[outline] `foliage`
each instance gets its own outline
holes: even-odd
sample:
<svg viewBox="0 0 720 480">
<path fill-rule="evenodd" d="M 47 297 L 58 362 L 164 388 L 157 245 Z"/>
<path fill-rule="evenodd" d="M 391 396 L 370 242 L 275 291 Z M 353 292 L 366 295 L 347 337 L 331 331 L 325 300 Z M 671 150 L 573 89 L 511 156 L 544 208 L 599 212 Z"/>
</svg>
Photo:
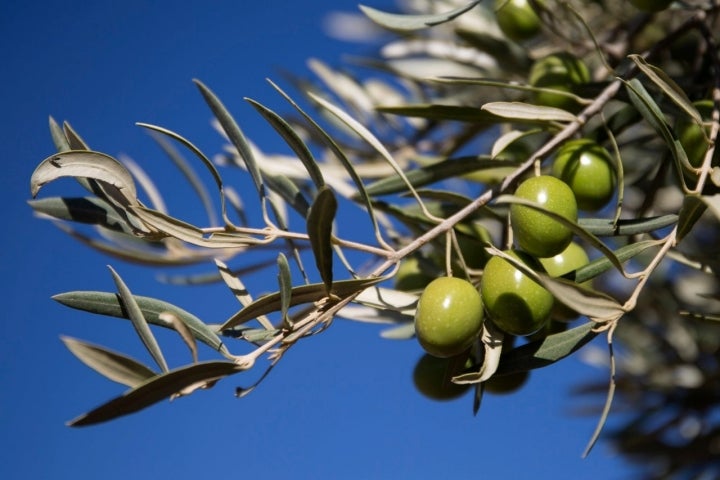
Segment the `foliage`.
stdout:
<svg viewBox="0 0 720 480">
<path fill-rule="evenodd" d="M 607 394 L 594 442 L 601 431 L 615 392 L 632 407 L 635 417 L 612 435 L 621 450 L 643 461 L 652 477 L 691 472 L 720 473 L 716 407 L 720 399 L 718 261 L 720 158 L 714 147 L 720 128 L 719 2 L 712 0 L 674 2 L 669 8 L 650 14 L 620 0 L 528 0 L 527 5 L 541 21 L 536 36 L 511 39 L 499 28 L 494 12 L 503 2 L 406 0 L 393 14 L 362 5 L 357 21 L 373 22 L 388 30 L 378 53 L 339 70 L 313 58 L 310 63 L 314 78 L 293 77 L 298 99 L 271 83 L 290 111 L 281 115 L 256 100 L 246 100 L 286 143 L 293 155 L 265 153 L 249 141 L 221 100 L 202 81 L 195 82 L 228 145 L 214 161 L 184 136 L 156 125 L 143 124 L 189 180 L 209 218 L 203 226 L 170 215 L 158 190 L 136 165 L 90 149 L 69 123 L 49 122 L 57 152 L 40 162 L 31 179 L 31 196 L 61 177 L 74 177 L 87 192 L 81 197 L 54 197 L 31 200 L 32 209 L 87 245 L 119 259 L 158 266 L 214 263 L 217 272 L 211 279 L 225 284 L 243 307 L 218 326 L 161 300 L 135 295 L 115 270 L 110 269 L 118 292 L 67 292 L 54 299 L 83 311 L 128 319 L 157 363 L 157 370 L 105 347 L 66 337 L 66 346 L 93 370 L 130 388 L 124 394 L 70 422 L 74 427 L 106 421 L 169 398 L 213 386 L 219 379 L 247 371 L 266 358 L 266 374 L 294 344 L 329 327 L 335 317 L 389 325 L 382 337 L 407 340 L 414 337 L 413 317 L 420 290 L 403 290 L 391 280 L 402 263 L 412 260 L 424 279 L 455 275 L 480 287 L 485 263 L 494 256 L 503 258 L 580 316 L 573 324 L 552 324 L 528 337 L 514 338 L 487 320 L 453 381 L 474 386 L 473 409 L 478 410 L 486 382 L 545 367 L 585 347 L 597 334 L 608 337 L 610 385 L 586 387 L 585 391 Z M 575 219 L 512 193 L 523 179 L 551 173 L 555 152 L 568 142 L 583 138 L 610 152 L 615 188 L 609 205 Z M 515 247 L 509 212 L 518 207 L 570 231 L 593 261 L 556 279 L 502 252 Z M 171 369 L 155 339 L 151 325 L 174 329 L 193 354 L 192 364 Z M 536 62 L 551 55 L 582 62 L 582 75 L 554 71 L 550 83 L 530 78 Z M 260 269 L 277 274 L 277 291 L 255 298 L 241 277 Z M 222 168 L 245 170 L 255 188 L 249 199 L 222 180 Z M 177 145 L 209 171 L 215 192 L 200 182 Z M 368 221 L 369 238 L 344 238 L 349 222 Z M 692 161 L 677 133 L 695 124 Z M 221 359 L 198 361 L 197 341 L 210 347 Z M 220 200 L 219 212 L 213 208 L 213 194 Z M 696 105 L 715 101 L 700 113 Z M 178 281 L 189 283 L 202 280 L 189 276 Z M 696 161 L 700 134 L 702 161 Z M 257 384 L 237 392 L 248 394 Z"/>
</svg>

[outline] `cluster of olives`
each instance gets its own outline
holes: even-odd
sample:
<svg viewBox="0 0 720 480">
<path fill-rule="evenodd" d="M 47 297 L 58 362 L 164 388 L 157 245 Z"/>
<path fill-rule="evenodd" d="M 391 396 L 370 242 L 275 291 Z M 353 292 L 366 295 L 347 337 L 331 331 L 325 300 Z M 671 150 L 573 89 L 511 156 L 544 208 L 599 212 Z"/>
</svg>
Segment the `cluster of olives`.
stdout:
<svg viewBox="0 0 720 480">
<path fill-rule="evenodd" d="M 552 294 L 517 267 L 500 256 L 491 256 L 484 264 L 479 288 L 469 280 L 450 276 L 439 277 L 429 281 L 427 274 L 419 276 L 415 268 L 413 287 L 421 288 L 421 281 L 427 282 L 419 298 L 415 318 L 415 330 L 418 341 L 429 356 L 440 359 L 466 358 L 481 332 L 485 318 L 511 337 L 539 335 L 551 328 L 551 320 L 567 321 L 578 315 L 556 302 Z M 614 193 L 614 174 L 612 158 L 605 148 L 586 138 L 566 142 L 558 151 L 549 174 L 530 177 L 519 184 L 513 195 L 524 201 L 511 204 L 509 216 L 516 246 L 504 252 L 529 268 L 558 278 L 589 263 L 588 255 L 578 243 L 573 242 L 574 231 L 555 217 L 562 217 L 573 223 L 577 222 L 579 210 L 594 211 L 607 205 Z M 438 361 L 436 367 L 446 375 L 433 381 L 438 387 L 447 384 L 447 364 Z M 442 390 L 450 397 L 463 391 L 446 385 Z M 518 376 L 514 380 L 520 385 L 525 381 Z M 524 202 L 529 202 L 543 209 L 533 208 Z M 398 286 L 408 281 L 401 277 Z"/>
</svg>

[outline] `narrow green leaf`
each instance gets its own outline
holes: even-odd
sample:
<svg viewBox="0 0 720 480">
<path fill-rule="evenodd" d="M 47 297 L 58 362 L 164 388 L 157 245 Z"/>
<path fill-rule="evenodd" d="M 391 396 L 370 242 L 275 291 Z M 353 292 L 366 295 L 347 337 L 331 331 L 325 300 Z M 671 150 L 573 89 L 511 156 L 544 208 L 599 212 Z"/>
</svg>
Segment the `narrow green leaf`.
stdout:
<svg viewBox="0 0 720 480">
<path fill-rule="evenodd" d="M 580 284 L 592 279 L 613 267 L 612 263 L 608 258 L 603 256 L 577 269 L 572 277 L 566 275 L 563 277 L 571 279 Z M 650 248 L 659 246 L 663 240 L 646 240 L 626 245 L 613 251 L 614 255 L 620 262 L 624 262 L 642 253 L 646 250 Z"/>
<path fill-rule="evenodd" d="M 64 133 L 62 128 L 55 120 L 51 115 L 49 118 L 49 127 L 51 135 L 52 140 L 55 147 L 58 152 L 63 152 L 71 150 L 69 143 Z"/>
<path fill-rule="evenodd" d="M 310 204 L 301 189 L 291 179 L 284 175 L 265 175 L 264 177 L 269 188 L 280 195 L 285 202 L 286 202 L 297 212 L 304 218 L 306 218 Z"/>
<path fill-rule="evenodd" d="M 140 308 L 131 292 L 122 279 L 112 267 L 108 266 L 119 293 L 120 299 L 125 309 L 132 324 L 146 348 L 163 372 L 168 372 L 168 366 L 160 348 Z"/>
<path fill-rule="evenodd" d="M 406 178 L 414 188 L 418 188 L 447 179 L 472 172 L 516 165 L 514 162 L 490 159 L 487 155 L 486 156 L 472 157 L 451 158 L 405 172 Z M 407 185 L 401 177 L 395 176 L 389 176 L 369 184 L 366 188 L 369 195 L 375 196 L 392 194 L 409 191 Z"/>
<path fill-rule="evenodd" d="M 254 237 L 233 232 L 225 234 L 218 233 L 206 237 L 201 229 L 192 225 L 153 209 L 142 207 L 134 207 L 130 210 L 145 223 L 155 228 L 159 231 L 166 235 L 200 247 L 223 249 L 226 248 L 238 248 L 249 245 L 254 245 L 262 242 Z"/>
<path fill-rule="evenodd" d="M 184 322 L 172 312 L 167 311 L 159 313 L 159 318 L 171 324 L 173 329 L 179 334 L 191 353 L 193 362 L 198 363 L 198 354 L 196 342 L 193 334 Z"/>
<path fill-rule="evenodd" d="M 200 81 L 196 79 L 194 82 L 199 89 L 203 97 L 226 134 L 239 153 L 246 165 L 247 169 L 251 176 L 258 194 L 263 202 L 266 196 L 264 185 L 260 170 L 255 159 L 249 144 L 244 134 L 234 119 L 226 108 L 216 95 L 206 86 Z"/>
<path fill-rule="evenodd" d="M 337 201 L 333 192 L 329 187 L 323 187 L 318 192 L 317 196 L 310 209 L 307 219 L 307 231 L 313 252 L 316 265 L 328 292 L 331 290 L 333 281 L 332 231 L 337 207 Z"/>
<path fill-rule="evenodd" d="M 34 199 L 42 187 L 48 183 L 62 177 L 76 177 L 89 178 L 103 182 L 114 187 L 119 195 L 129 204 L 137 204 L 137 196 L 135 184 L 133 178 L 124 166 L 114 158 L 99 152 L 87 151 L 67 151 L 50 156 L 40 163 L 31 176 L 31 194 Z"/>
<path fill-rule="evenodd" d="M 392 30 L 403 31 L 409 31 L 421 29 L 441 24 L 452 20 L 473 8 L 480 2 L 476 0 L 465 5 L 443 13 L 435 14 L 398 14 L 385 12 L 363 5 L 359 5 L 360 10 L 369 18 L 374 22 L 381 26 Z"/>
<path fill-rule="evenodd" d="M 240 372 L 243 368 L 233 362 L 221 361 L 208 361 L 185 366 L 151 378 L 120 396 L 68 422 L 68 426 L 87 426 L 111 420 L 132 413 L 139 411 L 200 382 L 210 382 Z"/>
<path fill-rule="evenodd" d="M 283 322 L 287 323 L 289 319 L 288 314 L 292 298 L 292 279 L 289 264 L 285 255 L 281 252 L 280 252 L 277 259 L 278 271 L 278 279 L 280 298 L 280 310 Z"/>
<path fill-rule="evenodd" d="M 503 117 L 491 113 L 476 107 L 436 104 L 413 104 L 409 105 L 379 106 L 375 109 L 382 113 L 391 114 L 400 116 L 422 118 L 434 120 L 446 120 L 464 122 L 470 122 L 479 127 L 489 127 L 504 121 Z"/>
<path fill-rule="evenodd" d="M 76 222 L 87 224 L 100 225 L 111 230 L 128 232 L 130 231 L 124 218 L 110 205 L 102 199 L 95 197 L 49 197 L 27 201 L 34 211 L 60 220 Z"/>
<path fill-rule="evenodd" d="M 251 99 L 245 98 L 266 120 L 282 137 L 295 153 L 303 164 L 307 171 L 316 188 L 319 189 L 326 185 L 320 168 L 306 144 L 302 140 L 289 123 L 276 113 L 263 105 Z"/>
<path fill-rule="evenodd" d="M 590 218 L 580 218 L 577 224 L 588 232 L 598 236 L 628 236 L 652 232 L 673 225 L 678 222 L 678 215 L 672 214 L 667 214 L 659 216 L 639 218 L 635 219 L 619 219 L 616 223 L 612 219 Z"/>
<path fill-rule="evenodd" d="M 261 315 L 265 315 L 280 310 L 281 306 L 281 295 L 279 291 L 261 297 L 232 316 L 220 327 L 220 331 L 231 329 Z M 318 301 L 328 297 L 325 283 L 312 284 L 293 287 L 291 296 L 290 307 L 297 305 Z M 384 281 L 386 277 L 375 277 L 371 278 L 337 281 L 333 282 L 331 293 L 340 298 L 344 298 L 355 294 L 370 286 Z"/>
<path fill-rule="evenodd" d="M 78 150 L 76 151 L 85 150 L 91 150 L 89 146 L 82 138 L 77 132 L 68 122 L 63 122 L 63 131 L 69 145 L 69 150 Z"/>
<path fill-rule="evenodd" d="M 692 229 L 695 224 L 702 216 L 707 209 L 707 205 L 702 198 L 696 195 L 686 195 L 683 200 L 683 204 L 679 213 L 677 237 L 677 242 L 680 242 Z"/>
<path fill-rule="evenodd" d="M 637 78 L 627 81 L 623 81 L 632 104 L 636 107 L 642 116 L 663 139 L 670 150 L 675 161 L 681 182 L 685 185 L 685 181 L 682 173 L 685 169 L 692 171 L 694 168 L 689 162 L 685 151 L 678 139 L 675 138 L 664 115 L 652 97 Z"/>
<path fill-rule="evenodd" d="M 518 120 L 552 122 L 561 122 L 568 123 L 576 121 L 577 117 L 573 114 L 565 110 L 553 107 L 529 104 L 520 102 L 498 102 L 485 103 L 481 108 L 486 111 L 503 118 L 514 120 Z"/>
<path fill-rule="evenodd" d="M 544 339 L 528 343 L 515 348 L 502 355 L 496 374 L 503 375 L 545 367 L 570 355 L 595 338 L 597 334 L 593 329 L 595 325 L 592 321 L 560 333 L 549 335 Z"/>
<path fill-rule="evenodd" d="M 218 259 L 214 259 L 214 260 L 222 278 L 228 287 L 238 300 L 243 307 L 250 305 L 253 301 L 252 297 L 242 281 L 237 274 L 232 272 L 225 263 Z M 268 318 L 262 314 L 257 317 L 258 322 L 268 331 L 275 331 L 276 329 Z"/>
<path fill-rule="evenodd" d="M 216 224 L 215 215 L 213 208 L 212 201 L 204 185 L 199 179 L 192 168 L 179 153 L 174 149 L 161 137 L 157 135 L 153 135 L 154 139 L 182 173 L 198 196 L 205 207 L 211 225 Z M 230 224 L 226 215 L 226 211 L 222 180 L 219 173 L 210 159 L 198 148 L 191 142 L 182 136 L 168 129 L 154 125 L 139 122 L 135 124 L 168 137 L 180 143 L 192 152 L 196 157 L 200 159 L 213 178 L 220 195 L 222 213 L 225 224 Z"/>
<path fill-rule="evenodd" d="M 157 375 L 153 370 L 141 363 L 129 357 L 101 346 L 85 342 L 81 340 L 61 335 L 61 339 L 67 348 L 80 360 L 86 365 L 107 378 L 111 380 L 130 387 L 134 387 Z"/>
<path fill-rule="evenodd" d="M 362 179 L 357 172 L 348 158 L 343 151 L 326 131 L 309 115 L 288 95 L 278 86 L 269 80 L 267 81 L 296 109 L 320 138 L 323 143 L 330 149 L 346 170 L 359 194 L 366 208 L 372 224 L 375 236 L 381 244 L 385 244 L 382 237 L 371 199 L 367 193 Z"/>
<path fill-rule="evenodd" d="M 672 102 L 682 110 L 698 124 L 702 124 L 703 120 L 701 116 L 684 91 L 677 83 L 662 70 L 648 63 L 641 55 L 636 54 L 632 54 L 628 56 L 649 79 L 665 93 Z"/>
<path fill-rule="evenodd" d="M 162 312 L 171 312 L 183 321 L 198 340 L 216 350 L 227 355 L 227 349 L 216 333 L 197 317 L 182 309 L 167 302 L 150 297 L 134 296 L 136 303 L 149 323 L 163 327 L 173 329 L 173 325 L 161 317 Z M 92 291 L 75 291 L 54 295 L 52 299 L 68 307 L 96 314 L 120 318 L 128 319 L 128 312 L 115 293 Z"/>
</svg>

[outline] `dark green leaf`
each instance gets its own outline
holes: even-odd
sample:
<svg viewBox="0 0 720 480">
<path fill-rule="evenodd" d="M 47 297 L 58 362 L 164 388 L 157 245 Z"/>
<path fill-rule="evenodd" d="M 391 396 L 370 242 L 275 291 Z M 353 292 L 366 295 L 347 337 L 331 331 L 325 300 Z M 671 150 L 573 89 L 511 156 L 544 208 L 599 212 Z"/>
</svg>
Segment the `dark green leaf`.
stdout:
<svg viewBox="0 0 720 480">
<path fill-rule="evenodd" d="M 367 193 L 362 179 L 357 172 L 348 158 L 343 151 L 327 132 L 290 97 L 279 87 L 271 81 L 269 81 L 274 88 L 295 108 L 312 128 L 324 144 L 329 148 L 344 167 L 350 177 L 362 200 L 367 209 L 376 237 L 381 240 L 380 230 L 377 219 L 373 209 L 372 201 Z"/>
<path fill-rule="evenodd" d="M 654 100 L 637 78 L 624 82 L 630 99 L 633 104 L 639 111 L 643 117 L 663 139 L 670 150 L 675 161 L 678 172 L 680 172 L 679 178 L 684 183 L 684 178 L 682 174 L 684 170 L 692 171 L 694 168 L 689 162 L 686 154 L 678 139 L 675 138 L 664 115 Z"/>
<path fill-rule="evenodd" d="M 265 178 L 270 189 L 278 194 L 297 212 L 304 218 L 307 216 L 310 205 L 306 197 L 297 185 L 290 179 L 286 176 L 282 175 L 266 175 Z"/>
<path fill-rule="evenodd" d="M 592 340 L 598 334 L 592 329 L 596 324 L 590 322 L 560 333 L 549 335 L 544 339 L 528 343 L 513 349 L 502 355 L 496 375 L 504 375 L 548 366 L 568 356 Z"/>
<path fill-rule="evenodd" d="M 319 189 L 325 185 L 325 182 L 321 171 L 318 165 L 309 149 L 292 127 L 292 126 L 276 113 L 259 103 L 251 99 L 245 98 L 270 124 L 283 138 L 292 149 L 304 165 L 310 176 L 316 188 Z"/>
<path fill-rule="evenodd" d="M 465 122 L 470 122 L 479 127 L 489 127 L 507 121 L 501 117 L 475 107 L 435 104 L 418 104 L 416 105 L 382 106 L 375 107 L 377 111 L 384 113 L 408 117 L 415 117 L 436 120 L 447 120 Z"/>
<path fill-rule="evenodd" d="M 246 165 L 247 169 L 251 176 L 259 196 L 264 199 L 266 195 L 262 178 L 261 173 L 248 142 L 242 131 L 234 119 L 226 108 L 216 95 L 206 86 L 198 80 L 194 80 L 206 102 L 217 119 L 226 134 L 239 153 Z"/>
<path fill-rule="evenodd" d="M 679 242 L 690 232 L 695 224 L 703 215 L 707 208 L 707 204 L 702 199 L 702 198 L 695 195 L 686 195 L 683 200 L 683 204 L 679 213 L 677 240 Z"/>
<path fill-rule="evenodd" d="M 674 214 L 667 214 L 659 216 L 634 219 L 620 219 L 614 223 L 612 219 L 590 218 L 585 218 L 579 219 L 578 224 L 588 232 L 598 236 L 626 236 L 647 233 L 673 225 L 678 221 L 678 216 Z"/>
<path fill-rule="evenodd" d="M 405 172 L 407 180 L 416 188 L 420 187 L 471 172 L 516 165 L 512 162 L 501 160 L 493 160 L 486 156 L 481 157 L 465 157 L 449 159 L 411 170 Z M 397 176 L 389 176 L 370 184 L 366 187 L 368 195 L 385 195 L 408 191 L 407 185 L 403 179 Z"/>
<path fill-rule="evenodd" d="M 397 14 L 384 12 L 364 5 L 359 5 L 359 7 L 366 16 L 379 25 L 392 30 L 403 31 L 409 31 L 421 29 L 441 24 L 452 20 L 473 8 L 480 2 L 477 0 L 465 5 L 457 8 L 450 11 L 437 14 Z"/>
<path fill-rule="evenodd" d="M 326 287 L 327 293 L 332 289 L 333 273 L 332 230 L 337 208 L 337 201 L 333 192 L 330 188 L 324 187 L 319 190 L 317 195 L 308 214 L 307 221 L 307 230 L 314 256 L 316 265 Z"/>
<path fill-rule="evenodd" d="M 564 276 L 573 280 L 577 283 L 583 283 L 599 275 L 612 268 L 613 264 L 607 257 L 601 257 L 574 271 L 574 274 Z M 621 247 L 613 252 L 615 256 L 620 262 L 624 262 L 640 254 L 646 250 L 653 247 L 657 247 L 663 241 L 651 240 L 646 240 L 626 245 Z"/>
<path fill-rule="evenodd" d="M 197 317 L 182 309 L 167 302 L 153 298 L 141 296 L 134 296 L 136 302 L 140 308 L 144 316 L 149 323 L 167 328 L 173 328 L 172 324 L 159 317 L 162 312 L 172 312 L 185 323 L 198 340 L 223 353 L 227 353 L 227 349 L 215 332 L 211 329 Z M 128 314 L 115 293 L 92 291 L 75 291 L 54 295 L 53 299 L 68 307 L 97 314 L 128 319 Z"/>
<path fill-rule="evenodd" d="M 208 361 L 194 364 L 176 369 L 149 379 L 143 383 L 108 402 L 68 422 L 68 426 L 87 426 L 111 420 L 143 409 L 201 382 L 212 382 L 229 375 L 240 372 L 243 368 L 233 362 L 221 361 Z"/>
</svg>

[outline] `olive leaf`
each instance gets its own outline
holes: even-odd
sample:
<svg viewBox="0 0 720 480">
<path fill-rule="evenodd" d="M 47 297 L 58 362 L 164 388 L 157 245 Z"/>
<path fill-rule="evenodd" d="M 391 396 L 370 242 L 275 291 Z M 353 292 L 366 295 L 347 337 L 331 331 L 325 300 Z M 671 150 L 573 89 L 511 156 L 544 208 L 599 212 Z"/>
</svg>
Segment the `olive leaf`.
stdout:
<svg viewBox="0 0 720 480">
<path fill-rule="evenodd" d="M 405 172 L 406 179 L 413 187 L 417 188 L 468 173 L 501 167 L 516 166 L 514 162 L 492 159 L 488 156 L 451 158 L 410 170 Z M 389 176 L 367 185 L 367 194 L 375 196 L 385 195 L 409 191 L 407 185 L 402 178 L 395 176 Z"/>
<path fill-rule="evenodd" d="M 493 247 L 487 247 L 488 251 L 494 255 L 499 256 L 549 291 L 557 300 L 576 312 L 600 323 L 615 320 L 624 314 L 623 307 L 613 298 L 605 293 L 594 290 L 586 286 L 561 278 L 552 278 L 543 273 L 536 272 L 517 259 Z"/>
<path fill-rule="evenodd" d="M 332 240 L 332 230 L 337 208 L 337 201 L 333 192 L 329 187 L 323 187 L 319 191 L 309 211 L 307 219 L 307 230 L 313 252 L 316 265 L 326 287 L 327 292 L 330 292 L 333 282 L 333 263 Z"/>
<path fill-rule="evenodd" d="M 277 258 L 279 291 L 280 295 L 280 311 L 284 323 L 289 323 L 288 313 L 292 296 L 292 282 L 290 268 L 286 257 L 281 251 Z"/>
<path fill-rule="evenodd" d="M 295 153 L 306 169 L 316 188 L 319 189 L 326 185 L 320 168 L 306 144 L 302 140 L 289 123 L 276 113 L 258 102 L 249 98 L 244 99 L 249 102 L 282 137 Z"/>
<path fill-rule="evenodd" d="M 107 378 L 114 381 L 130 387 L 134 387 L 157 375 L 157 373 L 143 364 L 129 357 L 101 346 L 93 344 L 74 338 L 61 335 L 61 339 L 67 348 L 80 360 L 86 365 Z"/>
<path fill-rule="evenodd" d="M 495 375 L 510 374 L 548 366 L 572 354 L 597 336 L 597 332 L 592 329 L 595 325 L 592 321 L 562 332 L 549 335 L 543 339 L 530 342 L 512 349 L 502 355 Z"/>
<path fill-rule="evenodd" d="M 259 316 L 281 310 L 281 295 L 279 291 L 261 297 L 234 314 L 219 328 L 220 331 L 229 330 Z M 328 298 L 326 283 L 302 285 L 292 288 L 289 307 L 317 301 Z M 369 278 L 346 280 L 333 282 L 331 294 L 338 298 L 344 298 L 358 293 L 370 286 L 385 281 L 386 277 L 373 277 Z"/>
<path fill-rule="evenodd" d="M 197 147 L 191 142 L 179 134 L 168 129 L 147 123 L 137 122 L 136 125 L 158 133 L 168 137 L 178 142 L 187 148 L 199 159 L 200 159 L 213 178 L 220 194 L 221 206 L 221 214 L 226 225 L 231 224 L 226 214 L 226 208 L 223 183 L 220 174 L 210 159 Z M 156 135 L 153 137 L 163 150 L 175 164 L 189 182 L 200 198 L 207 212 L 211 224 L 215 224 L 212 202 L 203 184 L 198 179 L 198 177 L 187 162 L 160 137 Z"/>
<path fill-rule="evenodd" d="M 703 120 L 696 108 L 693 106 L 691 101 L 681 87 L 661 69 L 648 63 L 641 55 L 636 54 L 632 54 L 628 56 L 644 74 L 670 98 L 672 102 L 692 118 L 695 123 L 702 124 Z"/>
<path fill-rule="evenodd" d="M 301 115 L 320 138 L 321 142 L 325 144 L 340 162 L 343 166 L 352 180 L 354 185 L 359 193 L 364 205 L 366 208 L 372 224 L 375 237 L 382 246 L 387 243 L 383 240 L 378 221 L 370 198 L 366 191 L 364 183 L 349 159 L 345 153 L 325 130 L 309 115 L 288 95 L 278 86 L 270 80 L 268 81 Z"/>
<path fill-rule="evenodd" d="M 538 122 L 558 122 L 569 123 L 577 121 L 577 117 L 566 110 L 558 108 L 539 105 L 535 105 L 521 102 L 498 102 L 485 103 L 481 108 L 486 111 L 505 119 Z"/>
<path fill-rule="evenodd" d="M 223 354 L 228 354 L 226 347 L 216 333 L 197 317 L 176 306 L 164 301 L 149 297 L 135 295 L 134 298 L 136 303 L 141 310 L 145 319 L 151 324 L 172 329 L 174 325 L 161 317 L 162 312 L 171 312 L 185 323 L 195 338 Z M 128 314 L 123 304 L 115 293 L 94 291 L 75 291 L 54 295 L 52 299 L 68 307 L 101 315 L 128 319 Z"/>
<path fill-rule="evenodd" d="M 66 425 L 75 427 L 91 425 L 111 420 L 143 409 L 201 382 L 208 385 L 226 376 L 240 372 L 246 368 L 233 362 L 223 361 L 206 361 L 175 369 L 163 374 L 152 377 L 121 395 L 70 421 Z"/>
<path fill-rule="evenodd" d="M 481 1 L 477 0 L 465 5 L 443 13 L 435 14 L 400 14 L 390 13 L 379 10 L 360 4 L 359 8 L 366 16 L 379 25 L 392 30 L 405 31 L 409 31 L 421 29 L 441 24 L 452 20 L 475 7 Z"/>
<path fill-rule="evenodd" d="M 79 177 L 97 180 L 115 188 L 118 198 L 130 205 L 137 205 L 137 194 L 134 180 L 128 171 L 121 163 L 111 156 L 99 152 L 89 151 L 68 151 L 55 154 L 42 161 L 36 168 L 31 176 L 30 184 L 32 198 L 36 197 L 42 187 L 48 183 L 63 177 Z"/>
<path fill-rule="evenodd" d="M 597 236 L 629 236 L 652 232 L 673 225 L 678 222 L 678 215 L 674 214 L 666 214 L 664 215 L 632 219 L 619 219 L 616 221 L 612 219 L 592 218 L 582 218 L 578 220 L 578 225 L 588 232 Z"/>
<path fill-rule="evenodd" d="M 131 292 L 123 280 L 111 266 L 108 266 L 119 293 L 120 300 L 135 330 L 146 348 L 163 372 L 169 371 L 166 361 L 158 344 L 148 325 L 142 311 Z"/>
</svg>

